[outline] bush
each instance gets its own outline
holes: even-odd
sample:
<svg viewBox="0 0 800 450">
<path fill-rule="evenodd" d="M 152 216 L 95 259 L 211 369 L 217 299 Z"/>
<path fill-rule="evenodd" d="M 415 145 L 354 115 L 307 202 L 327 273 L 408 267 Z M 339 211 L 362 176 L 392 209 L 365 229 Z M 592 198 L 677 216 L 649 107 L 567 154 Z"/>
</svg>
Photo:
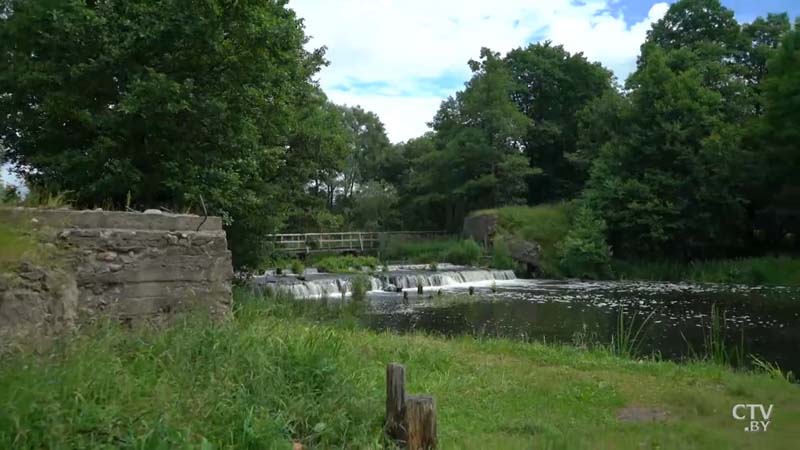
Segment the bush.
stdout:
<svg viewBox="0 0 800 450">
<path fill-rule="evenodd" d="M 469 239 L 469 240 L 460 241 L 457 245 L 451 247 L 445 256 L 445 261 L 455 264 L 462 265 L 478 265 L 482 252 L 481 247 L 473 240 Z"/>
<path fill-rule="evenodd" d="M 356 302 L 363 302 L 366 298 L 366 293 L 369 291 L 370 283 L 366 276 L 363 275 L 359 275 L 352 278 L 351 280 L 352 300 Z"/>
<path fill-rule="evenodd" d="M 491 266 L 496 269 L 508 270 L 514 268 L 515 264 L 507 243 L 501 236 L 494 239 L 492 251 L 492 259 Z"/>
<path fill-rule="evenodd" d="M 294 260 L 291 265 L 291 269 L 294 274 L 299 275 L 303 275 L 304 271 L 305 271 L 305 267 L 302 262 L 298 260 Z"/>
<path fill-rule="evenodd" d="M 368 267 L 373 270 L 377 269 L 378 263 L 377 258 L 369 256 L 358 256 L 346 255 L 344 256 L 331 256 L 323 258 L 315 263 L 316 267 L 321 271 L 331 273 L 347 273 L 360 271 L 362 267 Z"/>
<path fill-rule="evenodd" d="M 567 276 L 573 277 L 595 279 L 606 277 L 610 275 L 611 252 L 605 238 L 605 232 L 606 226 L 604 221 L 594 216 L 591 211 L 586 208 L 581 208 L 576 215 L 573 226 L 559 247 L 560 258 L 559 262 L 560 268 Z"/>
</svg>

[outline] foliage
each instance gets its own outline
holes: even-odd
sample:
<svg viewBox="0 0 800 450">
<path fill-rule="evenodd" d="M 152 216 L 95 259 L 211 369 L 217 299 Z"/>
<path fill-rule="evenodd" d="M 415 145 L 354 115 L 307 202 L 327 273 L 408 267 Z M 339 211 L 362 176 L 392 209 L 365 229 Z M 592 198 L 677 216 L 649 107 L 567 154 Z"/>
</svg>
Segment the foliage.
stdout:
<svg viewBox="0 0 800 450">
<path fill-rule="evenodd" d="M 492 268 L 505 270 L 515 269 L 515 263 L 511 255 L 508 245 L 503 237 L 497 236 L 492 243 L 492 259 L 491 264 Z"/>
<path fill-rule="evenodd" d="M 753 145 L 758 147 L 763 158 L 762 163 L 763 182 L 757 206 L 762 208 L 757 228 L 765 232 L 768 241 L 786 249 L 792 247 L 791 242 L 785 242 L 787 235 L 800 236 L 800 179 L 797 174 L 800 173 L 800 130 L 797 125 L 800 120 L 800 30 L 796 27 L 793 32 L 786 34 L 781 46 L 768 63 L 769 71 L 763 83 L 765 113 L 753 131 L 755 141 Z M 800 249 L 795 241 L 794 250 Z"/>
<path fill-rule="evenodd" d="M 369 256 L 359 256 L 346 255 L 342 256 L 333 256 L 325 257 L 314 264 L 320 271 L 332 273 L 344 273 L 356 271 L 361 271 L 363 267 L 367 267 L 374 271 L 378 265 L 377 258 Z"/>
<path fill-rule="evenodd" d="M 350 283 L 351 284 L 352 300 L 355 302 L 362 302 L 366 299 L 366 295 L 370 287 L 369 281 L 367 277 L 363 275 L 358 275 L 351 278 Z"/>
<path fill-rule="evenodd" d="M 468 62 L 474 74 L 465 89 L 442 103 L 432 122 L 434 133 L 430 150 L 413 160 L 414 171 L 407 192 L 412 198 L 413 207 L 423 209 L 435 215 L 439 226 L 453 231 L 460 229 L 462 220 L 469 210 L 524 201 L 526 187 L 523 181 L 538 172 L 529 166 L 522 155 L 522 137 L 529 121 L 510 100 L 514 82 L 501 56 L 485 48 L 481 52 L 481 60 Z"/>
<path fill-rule="evenodd" d="M 703 74 L 692 68 L 677 73 L 669 68 L 666 54 L 656 47 L 647 51 L 647 60 L 631 78 L 638 85 L 622 115 L 626 124 L 601 150 L 592 168 L 591 177 L 584 195 L 588 208 L 607 223 L 609 240 L 618 253 L 629 255 L 666 255 L 679 258 L 714 254 L 738 244 L 743 232 L 745 201 L 738 190 L 745 176 L 742 163 L 749 157 L 740 147 L 741 131 L 725 120 L 723 96 L 703 86 Z"/>
<path fill-rule="evenodd" d="M 468 239 L 457 242 L 459 244 L 449 247 L 444 256 L 444 261 L 454 264 L 460 265 L 477 266 L 483 253 L 481 247 L 474 240 Z"/>
<path fill-rule="evenodd" d="M 537 243 L 541 248 L 541 255 L 540 268 L 544 276 L 558 278 L 563 277 L 559 265 L 559 246 L 569 230 L 571 225 L 572 206 L 568 203 L 560 203 L 558 204 L 543 204 L 531 207 L 517 206 L 504 207 L 493 210 L 484 210 L 473 212 L 474 215 L 490 214 L 497 216 L 500 233 L 510 237 L 515 237 Z"/>
<path fill-rule="evenodd" d="M 788 257 L 759 257 L 757 258 L 747 258 L 684 262 L 669 260 L 634 260 L 628 261 L 616 259 L 612 262 L 613 272 L 616 277 L 623 279 L 658 280 L 667 281 L 689 281 L 707 283 L 724 283 L 758 285 L 785 285 L 800 286 L 800 259 Z"/>
<path fill-rule="evenodd" d="M 515 83 L 512 97 L 517 109 L 527 116 L 530 121 L 522 143 L 530 166 L 540 168 L 543 174 L 529 180 L 527 200 L 534 204 L 572 198 L 582 187 L 586 177 L 586 168 L 575 164 L 569 159 L 569 155 L 577 151 L 580 131 L 578 124 L 578 113 L 596 99 L 612 92 L 612 73 L 598 63 L 588 61 L 582 53 L 569 54 L 561 45 L 553 45 L 548 41 L 511 50 L 504 58 Z"/>
<path fill-rule="evenodd" d="M 288 159 L 309 160 L 289 145 L 304 110 L 320 106 L 324 99 L 311 80 L 323 62 L 321 51 L 306 52 L 302 21 L 282 2 L 239 1 L 232 4 L 219 0 L 202 2 L 166 1 L 68 1 L 64 2 L 5 0 L 3 6 L 13 12 L 0 22 L 0 53 L 4 69 L 0 75 L 0 143 L 7 148 L 6 158 L 26 170 L 27 185 L 44 187 L 53 192 L 70 191 L 78 207 L 109 203 L 121 207 L 130 191 L 134 209 L 149 207 L 202 211 L 201 202 L 226 221 L 236 265 L 253 265 L 267 234 L 279 227 L 294 196 L 301 194 L 307 179 L 294 179 L 282 170 Z"/>
<path fill-rule="evenodd" d="M 291 264 L 291 272 L 297 275 L 302 275 L 305 271 L 305 267 L 302 262 L 298 260 L 294 260 Z"/>
<path fill-rule="evenodd" d="M 560 257 L 559 265 L 562 271 L 566 276 L 573 277 L 594 279 L 605 278 L 610 274 L 611 251 L 605 237 L 606 226 L 604 221 L 594 216 L 592 212 L 585 208 L 580 208 L 577 213 L 569 231 L 562 242 L 558 245 Z"/>
<path fill-rule="evenodd" d="M 18 191 L 16 187 L 12 185 L 6 185 L 0 182 L 0 205 L 5 204 L 14 204 L 20 202 L 20 196 Z"/>
<path fill-rule="evenodd" d="M 640 349 L 647 331 L 647 326 L 655 311 L 651 311 L 644 319 L 637 323 L 638 310 L 628 319 L 625 315 L 624 308 L 622 305 L 619 309 L 616 326 L 611 342 L 610 347 L 613 354 L 629 358 L 635 358 L 640 356 Z"/>
<path fill-rule="evenodd" d="M 400 237 L 393 237 L 388 239 L 381 255 L 382 259 L 388 261 L 401 261 L 415 263 L 422 263 L 426 264 L 445 261 L 445 257 L 451 248 L 460 245 L 460 240 L 452 238 L 447 238 L 423 240 L 413 239 L 411 240 Z"/>
<path fill-rule="evenodd" d="M 368 182 L 360 187 L 353 195 L 351 206 L 346 210 L 347 224 L 355 230 L 387 230 L 398 229 L 402 220 L 399 208 L 399 199 L 395 189 L 392 185 L 382 182 Z"/>
</svg>

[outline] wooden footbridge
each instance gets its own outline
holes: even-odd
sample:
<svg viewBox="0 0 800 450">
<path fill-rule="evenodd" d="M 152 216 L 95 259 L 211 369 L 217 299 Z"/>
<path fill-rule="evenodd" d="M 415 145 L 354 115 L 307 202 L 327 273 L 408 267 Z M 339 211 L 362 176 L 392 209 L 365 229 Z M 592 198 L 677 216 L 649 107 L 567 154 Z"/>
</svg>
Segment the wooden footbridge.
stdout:
<svg viewBox="0 0 800 450">
<path fill-rule="evenodd" d="M 445 232 L 441 231 L 385 232 L 365 232 L 356 231 L 352 232 L 326 233 L 277 234 L 270 236 L 276 250 L 290 254 L 304 254 L 328 252 L 341 253 L 361 253 L 379 249 L 384 244 L 393 239 L 404 240 L 415 240 L 439 238 L 446 236 Z"/>
</svg>

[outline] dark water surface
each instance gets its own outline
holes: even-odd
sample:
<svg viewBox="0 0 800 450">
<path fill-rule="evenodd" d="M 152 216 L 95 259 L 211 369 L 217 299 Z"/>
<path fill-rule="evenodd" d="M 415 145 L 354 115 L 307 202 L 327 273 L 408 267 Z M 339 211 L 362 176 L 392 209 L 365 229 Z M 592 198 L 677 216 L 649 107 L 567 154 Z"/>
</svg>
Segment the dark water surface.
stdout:
<svg viewBox="0 0 800 450">
<path fill-rule="evenodd" d="M 363 319 L 372 329 L 401 331 L 421 330 L 449 335 L 478 334 L 526 339 L 575 343 L 585 336 L 590 341 L 609 343 L 617 327 L 621 306 L 627 324 L 633 319 L 636 328 L 652 313 L 644 329 L 640 350 L 643 355 L 658 355 L 666 359 L 681 360 L 703 350 L 705 338 L 709 337 L 712 305 L 716 305 L 720 318 L 724 315 L 724 335 L 728 348 L 743 348 L 745 355 L 753 354 L 800 375 L 800 289 L 785 287 L 752 287 L 735 285 L 685 284 L 645 282 L 589 282 L 534 280 L 497 281 L 495 293 L 487 283 L 475 283 L 475 295 L 469 298 L 466 285 L 447 288 L 445 297 L 438 297 L 435 291 L 427 291 L 421 297 L 414 293 L 409 294 L 409 305 L 404 305 L 399 294 L 371 294 L 373 311 Z"/>
</svg>

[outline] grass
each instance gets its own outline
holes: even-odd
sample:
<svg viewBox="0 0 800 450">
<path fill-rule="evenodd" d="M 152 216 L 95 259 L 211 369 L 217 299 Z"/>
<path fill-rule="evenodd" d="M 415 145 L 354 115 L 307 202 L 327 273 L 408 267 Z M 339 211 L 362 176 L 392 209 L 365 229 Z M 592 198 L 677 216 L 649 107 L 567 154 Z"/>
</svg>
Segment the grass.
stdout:
<svg viewBox="0 0 800 450">
<path fill-rule="evenodd" d="M 442 262 L 464 265 L 477 265 L 482 255 L 482 250 L 478 244 L 471 240 L 453 239 L 417 240 L 390 240 L 382 254 L 382 259 L 390 261 L 404 261 L 423 264 Z"/>
<path fill-rule="evenodd" d="M 364 266 L 375 271 L 379 264 L 377 258 L 369 256 L 361 256 L 343 255 L 341 256 L 331 256 L 321 259 L 314 264 L 320 271 L 332 273 L 343 273 L 360 272 Z"/>
<path fill-rule="evenodd" d="M 667 281 L 687 281 L 707 283 L 730 283 L 760 285 L 785 285 L 800 286 L 800 258 L 794 258 L 786 256 L 774 256 L 772 257 L 761 257 L 691 262 L 687 263 L 672 261 L 630 261 L 614 260 L 612 269 L 616 276 L 622 279 L 656 280 Z"/>
<path fill-rule="evenodd" d="M 34 230 L 25 229 L 5 223 L 0 223 L 0 273 L 12 271 L 22 262 L 28 262 L 36 265 L 48 267 L 61 267 L 64 261 L 60 251 L 54 245 L 49 248 L 44 246 Z"/>
<path fill-rule="evenodd" d="M 37 244 L 34 238 L 28 234 L 23 232 L 17 228 L 0 222 L 0 270 L 7 270 L 16 265 L 25 258 L 34 254 L 37 248 Z"/>
<path fill-rule="evenodd" d="M 499 234 L 513 236 L 538 243 L 541 247 L 542 251 L 541 269 L 546 277 L 561 278 L 561 272 L 558 267 L 558 245 L 563 240 L 570 228 L 570 218 L 571 212 L 569 203 L 561 203 L 557 204 L 545 204 L 534 206 L 512 206 L 489 210 L 474 211 L 473 215 L 485 215 L 489 214 L 497 216 L 498 220 Z"/>
<path fill-rule="evenodd" d="M 442 449 L 615 448 L 795 448 L 800 428 L 800 389 L 781 378 L 761 373 L 737 373 L 714 363 L 673 364 L 620 358 L 606 351 L 507 340 L 464 337 L 448 339 L 422 334 L 399 335 L 367 331 L 342 320 L 342 312 L 304 302 L 255 299 L 238 293 L 235 319 L 218 325 L 195 316 L 160 333 L 146 328 L 125 331 L 108 323 L 40 353 L 18 352 L 1 356 L 0 370 L 0 448 L 75 448 L 200 449 L 291 448 L 291 441 L 300 441 L 309 448 L 383 448 L 381 425 L 385 394 L 384 365 L 395 360 L 407 366 L 408 392 L 436 395 L 440 444 Z M 773 422 L 768 433 L 745 433 L 731 415 L 732 405 L 750 402 L 774 404 Z M 618 409 L 632 405 L 657 408 L 669 412 L 666 422 L 623 423 L 615 418 Z"/>
</svg>

